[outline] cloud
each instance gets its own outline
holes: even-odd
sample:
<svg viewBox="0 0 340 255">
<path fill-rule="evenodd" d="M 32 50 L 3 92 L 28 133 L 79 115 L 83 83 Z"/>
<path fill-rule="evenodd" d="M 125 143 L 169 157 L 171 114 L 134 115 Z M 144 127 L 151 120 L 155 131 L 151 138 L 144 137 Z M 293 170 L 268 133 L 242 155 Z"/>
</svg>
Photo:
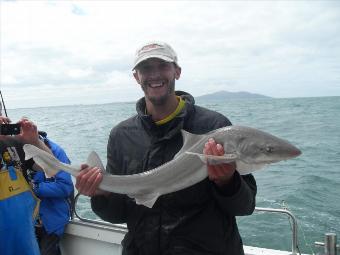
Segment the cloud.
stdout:
<svg viewBox="0 0 340 255">
<path fill-rule="evenodd" d="M 182 69 L 182 76 L 177 85 L 178 89 L 185 90 L 196 95 L 213 92 L 217 90 L 246 91 L 277 97 L 312 96 L 321 95 L 340 95 L 339 83 L 340 57 L 340 3 L 333 1 L 262 1 L 258 2 L 210 1 L 95 1 L 1 1 L 1 89 L 7 93 L 8 107 L 17 107 L 21 105 L 23 97 L 28 106 L 107 102 L 121 100 L 134 101 L 143 94 L 131 75 L 131 68 L 135 51 L 142 43 L 155 39 L 169 42 L 177 51 Z M 40 101 L 38 95 L 44 95 Z"/>
<path fill-rule="evenodd" d="M 86 15 L 86 13 L 83 9 L 76 5 L 73 5 L 72 8 L 72 13 L 76 15 L 80 15 L 81 16 Z"/>
</svg>

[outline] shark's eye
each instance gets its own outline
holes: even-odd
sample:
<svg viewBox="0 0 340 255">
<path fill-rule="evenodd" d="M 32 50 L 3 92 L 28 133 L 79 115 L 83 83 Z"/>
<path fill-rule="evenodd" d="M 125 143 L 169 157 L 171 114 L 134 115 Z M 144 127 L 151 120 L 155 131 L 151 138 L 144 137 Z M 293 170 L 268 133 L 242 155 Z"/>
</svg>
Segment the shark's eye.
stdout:
<svg viewBox="0 0 340 255">
<path fill-rule="evenodd" d="M 265 149 L 267 153 L 270 153 L 274 151 L 274 148 L 270 146 L 267 146 L 266 149 Z"/>
</svg>

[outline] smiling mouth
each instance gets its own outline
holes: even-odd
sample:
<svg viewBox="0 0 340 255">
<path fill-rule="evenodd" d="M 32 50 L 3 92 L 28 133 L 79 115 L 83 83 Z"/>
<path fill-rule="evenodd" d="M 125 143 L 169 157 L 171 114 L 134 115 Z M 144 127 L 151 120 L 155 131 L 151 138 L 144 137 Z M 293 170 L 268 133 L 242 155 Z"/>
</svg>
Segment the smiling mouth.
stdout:
<svg viewBox="0 0 340 255">
<path fill-rule="evenodd" d="M 158 88 L 164 86 L 165 83 L 163 82 L 150 82 L 152 83 L 147 83 L 148 86 L 152 88 Z"/>
</svg>

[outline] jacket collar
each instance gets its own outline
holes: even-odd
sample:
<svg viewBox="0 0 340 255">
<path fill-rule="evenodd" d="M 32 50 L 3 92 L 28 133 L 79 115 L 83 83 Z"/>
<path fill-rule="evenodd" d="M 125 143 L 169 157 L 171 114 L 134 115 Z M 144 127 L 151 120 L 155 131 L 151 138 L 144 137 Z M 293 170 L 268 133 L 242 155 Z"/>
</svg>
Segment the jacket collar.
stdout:
<svg viewBox="0 0 340 255">
<path fill-rule="evenodd" d="M 140 119 L 145 129 L 150 135 L 159 137 L 163 137 L 163 139 L 168 139 L 179 132 L 184 126 L 184 121 L 186 117 L 190 116 L 190 112 L 193 110 L 193 106 L 195 103 L 193 96 L 188 93 L 181 91 L 176 91 L 175 94 L 181 97 L 185 100 L 185 106 L 183 110 L 171 121 L 165 125 L 157 126 L 152 119 L 151 115 L 145 114 L 145 108 L 146 106 L 145 97 L 139 99 L 136 104 L 136 109 L 138 118 Z"/>
<path fill-rule="evenodd" d="M 138 115 L 141 116 L 150 116 L 144 113 L 146 112 L 145 110 L 146 106 L 145 97 L 143 97 L 139 99 L 136 104 L 136 110 Z M 182 91 L 175 91 L 175 93 L 176 95 L 181 97 L 185 100 L 186 104 L 190 104 L 193 105 L 195 104 L 195 100 L 194 100 L 193 96 L 186 92 Z"/>
</svg>

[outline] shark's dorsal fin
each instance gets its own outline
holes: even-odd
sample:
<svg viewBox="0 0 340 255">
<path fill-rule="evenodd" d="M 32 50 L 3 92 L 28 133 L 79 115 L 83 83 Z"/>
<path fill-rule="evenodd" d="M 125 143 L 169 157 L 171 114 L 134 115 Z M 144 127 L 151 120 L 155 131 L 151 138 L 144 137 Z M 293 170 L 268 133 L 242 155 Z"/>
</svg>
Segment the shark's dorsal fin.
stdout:
<svg viewBox="0 0 340 255">
<path fill-rule="evenodd" d="M 87 160 L 87 164 L 91 167 L 99 167 L 104 173 L 105 171 L 105 167 L 104 167 L 102 162 L 100 158 L 96 152 L 92 151 L 88 156 Z"/>
<path fill-rule="evenodd" d="M 187 151 L 200 140 L 205 137 L 205 135 L 201 135 L 193 134 L 189 132 L 182 129 L 181 131 L 183 140 L 183 145 L 180 151 L 176 154 L 174 158 L 178 157 L 177 156 L 182 154 Z"/>
</svg>

